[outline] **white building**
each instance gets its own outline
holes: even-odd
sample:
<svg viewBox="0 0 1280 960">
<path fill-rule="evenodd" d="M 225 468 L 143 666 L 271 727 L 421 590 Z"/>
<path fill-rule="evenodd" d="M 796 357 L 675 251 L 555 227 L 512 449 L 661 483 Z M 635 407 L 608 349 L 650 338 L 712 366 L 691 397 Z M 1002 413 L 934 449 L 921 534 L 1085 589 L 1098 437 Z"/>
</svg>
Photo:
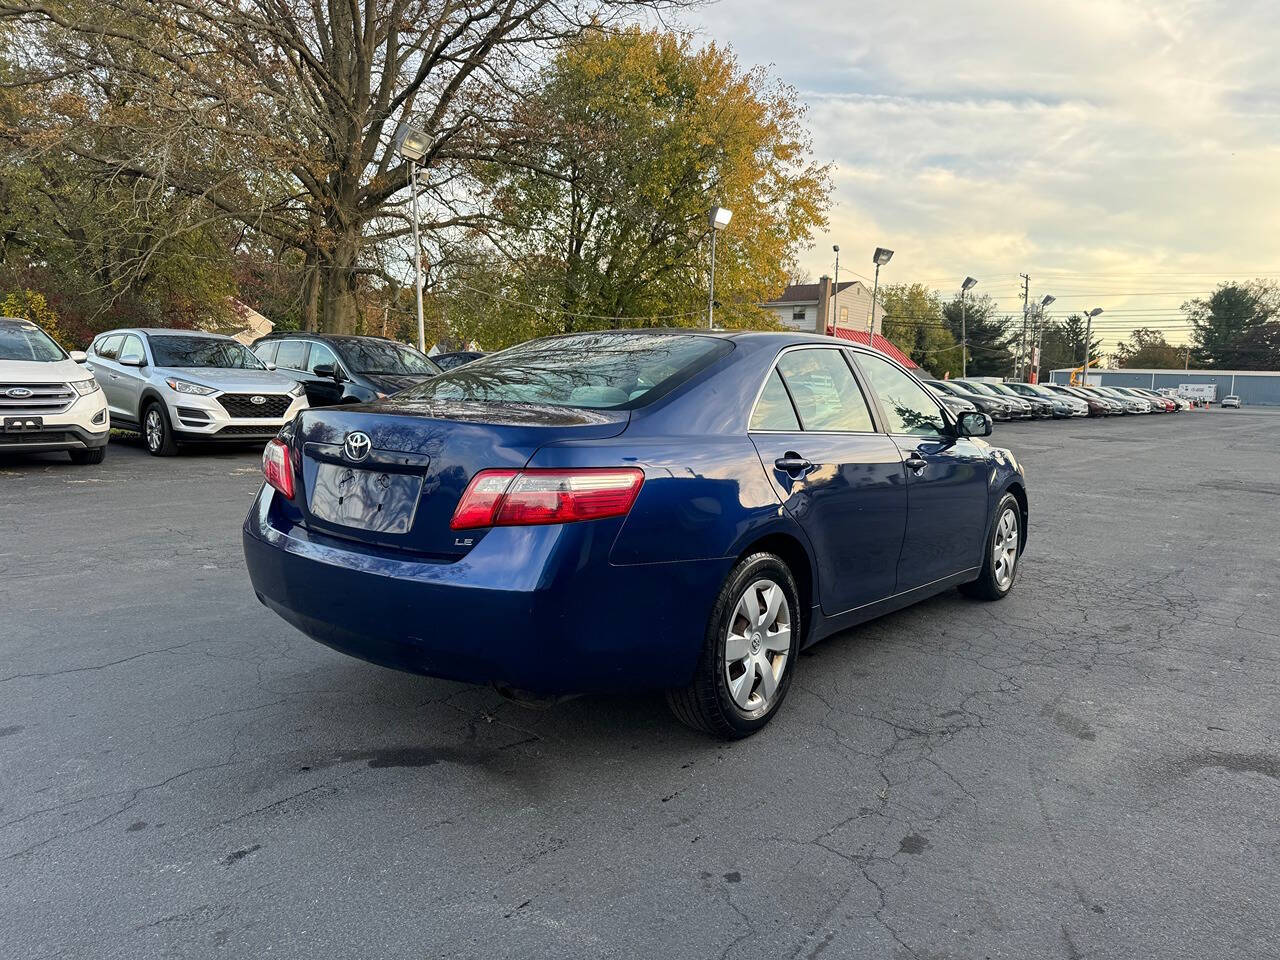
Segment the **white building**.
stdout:
<svg viewBox="0 0 1280 960">
<path fill-rule="evenodd" d="M 840 282 L 838 296 L 830 277 L 824 276 L 816 283 L 790 284 L 777 299 L 760 305 L 773 313 L 784 327 L 801 332 L 832 333 L 837 327 L 865 333 L 872 308 L 872 291 L 859 280 Z M 874 332 L 880 335 L 882 328 L 882 305 L 877 304 Z"/>
</svg>

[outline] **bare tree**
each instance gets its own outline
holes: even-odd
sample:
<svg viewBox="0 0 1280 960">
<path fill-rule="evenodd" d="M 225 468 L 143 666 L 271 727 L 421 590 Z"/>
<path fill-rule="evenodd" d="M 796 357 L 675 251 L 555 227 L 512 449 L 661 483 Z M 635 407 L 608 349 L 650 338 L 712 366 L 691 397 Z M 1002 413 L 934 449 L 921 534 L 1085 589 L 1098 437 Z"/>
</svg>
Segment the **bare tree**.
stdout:
<svg viewBox="0 0 1280 960">
<path fill-rule="evenodd" d="M 507 122 L 522 77 L 547 46 L 590 25 L 609 24 L 634 10 L 675 6 L 687 0 L 589 0 L 574 5 L 544 0 L 141 0 L 0 0 L 6 59 L 17 83 L 37 93 L 11 138 L 22 151 L 63 152 L 117 188 L 124 184 L 138 204 L 185 202 L 190 220 L 227 219 L 274 249 L 295 248 L 305 255 L 307 321 L 329 331 L 349 330 L 355 322 L 361 275 L 388 274 L 381 248 L 408 230 L 403 200 L 408 168 L 390 147 L 396 124 L 406 120 L 429 131 L 434 140 L 422 166 L 427 231 L 466 227 L 483 221 L 470 177 L 477 162 L 521 163 L 521 136 Z"/>
</svg>

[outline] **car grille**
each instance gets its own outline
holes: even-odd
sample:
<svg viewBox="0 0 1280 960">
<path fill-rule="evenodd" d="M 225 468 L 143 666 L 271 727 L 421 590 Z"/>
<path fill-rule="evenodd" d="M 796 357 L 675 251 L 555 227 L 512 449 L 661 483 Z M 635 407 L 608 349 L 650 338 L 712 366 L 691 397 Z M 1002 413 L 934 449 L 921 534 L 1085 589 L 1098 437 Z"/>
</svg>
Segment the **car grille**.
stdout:
<svg viewBox="0 0 1280 960">
<path fill-rule="evenodd" d="M 232 424 L 217 431 L 217 436 L 237 436 L 271 438 L 275 436 L 276 432 L 273 428 L 264 426 L 243 425 L 237 426 Z"/>
<path fill-rule="evenodd" d="M 54 414 L 62 412 L 69 408 L 77 396 L 76 391 L 67 383 L 10 383 L 0 382 L 0 414 L 9 415 L 33 415 Z M 31 392 L 29 396 L 19 397 L 8 396 L 10 390 Z"/>
<path fill-rule="evenodd" d="M 288 395 L 270 394 L 222 394 L 217 399 L 231 417 L 242 418 L 273 418 L 282 417 L 293 401 Z M 254 403 L 252 397 L 262 397 L 265 402 L 258 404 Z"/>
<path fill-rule="evenodd" d="M 59 443 L 70 442 L 78 439 L 72 434 L 61 431 L 41 431 L 37 432 L 11 433 L 0 433 L 0 449 L 12 445 Z"/>
</svg>

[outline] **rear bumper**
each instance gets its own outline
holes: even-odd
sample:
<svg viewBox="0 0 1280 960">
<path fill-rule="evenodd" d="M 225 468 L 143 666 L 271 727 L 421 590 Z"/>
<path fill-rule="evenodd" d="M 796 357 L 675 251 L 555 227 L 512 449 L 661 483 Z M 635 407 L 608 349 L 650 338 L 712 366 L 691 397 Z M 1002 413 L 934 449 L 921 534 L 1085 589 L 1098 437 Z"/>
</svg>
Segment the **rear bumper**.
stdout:
<svg viewBox="0 0 1280 960">
<path fill-rule="evenodd" d="M 610 521 L 491 530 L 462 560 L 432 563 L 317 535 L 290 525 L 272 505 L 275 493 L 264 487 L 245 522 L 243 543 L 249 575 L 258 599 L 288 622 L 314 639 L 350 656 L 399 670 L 471 683 L 497 683 L 542 695 L 671 688 L 689 682 L 701 651 L 712 602 L 734 559 L 620 566 L 607 561 L 619 525 Z"/>
</svg>

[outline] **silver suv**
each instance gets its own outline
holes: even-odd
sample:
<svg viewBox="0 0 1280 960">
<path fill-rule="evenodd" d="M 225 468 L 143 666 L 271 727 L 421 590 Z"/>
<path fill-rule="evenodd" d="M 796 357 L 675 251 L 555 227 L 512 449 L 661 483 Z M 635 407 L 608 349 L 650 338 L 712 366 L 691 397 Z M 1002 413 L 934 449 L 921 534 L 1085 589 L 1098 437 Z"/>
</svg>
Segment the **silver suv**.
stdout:
<svg viewBox="0 0 1280 960">
<path fill-rule="evenodd" d="M 90 347 L 87 361 L 106 396 L 112 427 L 140 432 L 150 454 L 160 456 L 173 455 L 182 441 L 246 441 L 270 439 L 307 404 L 302 385 L 259 360 L 247 347 L 230 337 L 196 331 L 136 328 L 109 331 L 96 337 Z"/>
</svg>

